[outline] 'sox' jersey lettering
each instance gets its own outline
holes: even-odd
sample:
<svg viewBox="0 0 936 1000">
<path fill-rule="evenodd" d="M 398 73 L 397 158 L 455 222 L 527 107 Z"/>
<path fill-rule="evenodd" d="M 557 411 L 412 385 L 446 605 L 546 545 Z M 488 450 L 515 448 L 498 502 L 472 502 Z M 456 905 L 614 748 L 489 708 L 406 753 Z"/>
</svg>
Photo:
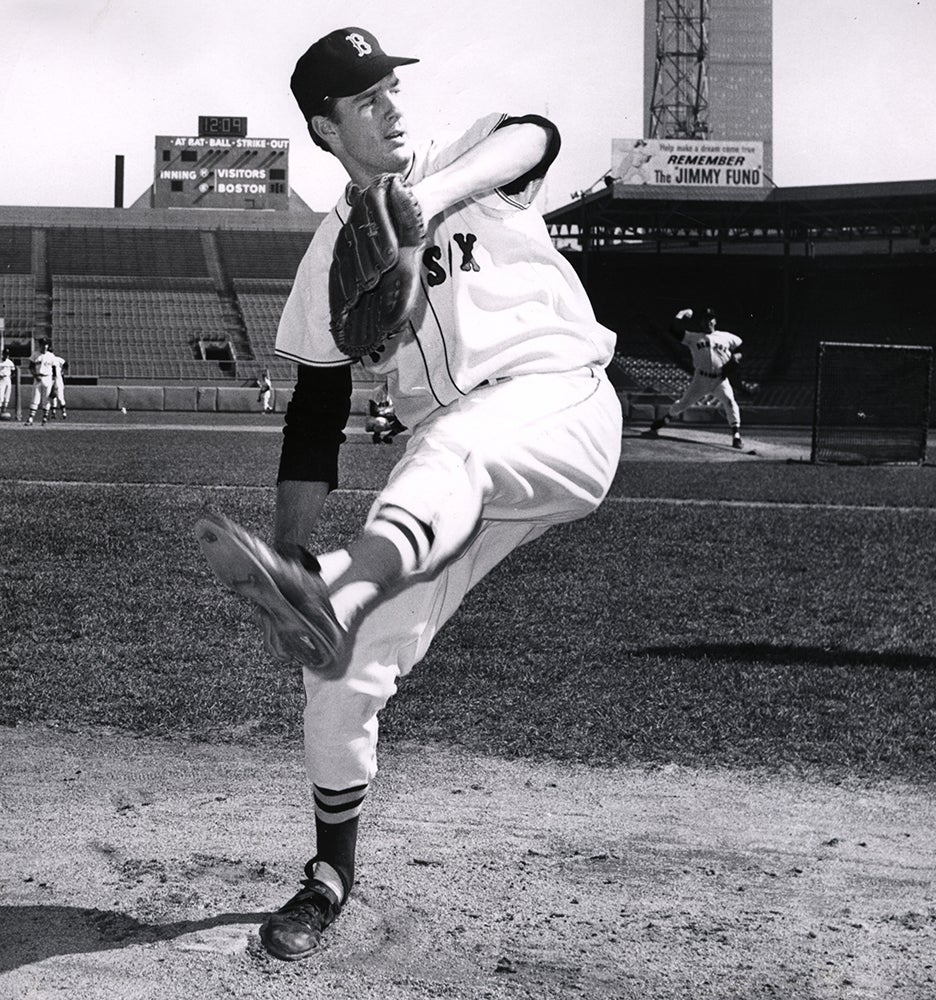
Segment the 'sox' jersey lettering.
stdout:
<svg viewBox="0 0 936 1000">
<path fill-rule="evenodd" d="M 710 376 L 717 376 L 731 356 L 732 352 L 739 349 L 742 344 L 741 338 L 728 332 L 715 330 L 709 333 L 687 332 L 683 335 L 682 342 L 691 350 L 694 370 Z"/>
<path fill-rule="evenodd" d="M 584 366 L 605 366 L 612 357 L 616 335 L 596 321 L 590 302 L 571 264 L 554 248 L 542 217 L 530 206 L 542 181 L 538 178 L 514 196 L 497 191 L 460 203 L 432 221 L 422 255 L 421 293 L 407 329 L 360 362 L 369 370 L 385 376 L 400 419 L 410 427 L 440 405 L 447 405 L 487 380 L 530 373 L 567 371 Z M 329 334 L 328 275 L 333 247 L 348 210 L 344 198 L 320 225 L 302 262 L 279 325 L 276 346 L 278 355 L 306 364 L 332 366 L 349 364 Z M 475 123 L 466 133 L 451 144 L 431 143 L 418 149 L 405 180 L 412 184 L 448 165 L 495 130 L 506 116 L 489 115 Z"/>
</svg>

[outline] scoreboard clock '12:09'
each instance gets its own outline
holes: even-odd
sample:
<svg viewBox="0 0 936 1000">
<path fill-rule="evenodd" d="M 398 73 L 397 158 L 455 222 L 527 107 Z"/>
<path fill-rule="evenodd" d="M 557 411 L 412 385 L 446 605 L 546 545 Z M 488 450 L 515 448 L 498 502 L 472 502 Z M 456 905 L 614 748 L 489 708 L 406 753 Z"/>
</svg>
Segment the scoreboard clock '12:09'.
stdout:
<svg viewBox="0 0 936 1000">
<path fill-rule="evenodd" d="M 243 116 L 198 116 L 198 137 L 247 137 L 247 118 Z"/>
</svg>

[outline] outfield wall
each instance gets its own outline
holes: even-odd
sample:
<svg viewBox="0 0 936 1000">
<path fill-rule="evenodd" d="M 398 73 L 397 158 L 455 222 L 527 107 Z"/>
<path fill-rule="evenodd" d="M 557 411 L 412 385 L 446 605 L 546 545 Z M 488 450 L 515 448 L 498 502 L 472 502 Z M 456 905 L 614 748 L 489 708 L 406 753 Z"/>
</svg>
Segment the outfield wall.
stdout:
<svg viewBox="0 0 936 1000">
<path fill-rule="evenodd" d="M 256 413 L 261 412 L 257 388 L 214 386 L 159 386 L 117 385 L 95 386 L 77 385 L 66 388 L 67 409 L 76 411 L 119 410 L 142 412 Z M 812 420 L 812 407 L 746 406 L 744 410 L 744 423 L 753 426 L 810 425 Z M 634 424 L 648 423 L 665 412 L 672 400 L 664 395 L 625 391 L 618 393 L 625 421 Z M 686 423 L 725 425 L 722 413 L 709 405 L 690 408 L 683 418 Z M 353 387 L 351 417 L 360 418 L 367 414 L 373 386 Z M 274 396 L 274 412 L 281 414 L 285 412 L 292 394 L 292 387 L 276 389 Z M 31 386 L 23 385 L 23 411 L 31 398 Z"/>
<path fill-rule="evenodd" d="M 218 386 L 66 385 L 66 405 L 69 410 L 119 410 L 126 407 L 127 411 L 260 413 L 262 409 L 256 388 Z M 366 414 L 373 385 L 354 386 L 352 393 L 352 415 Z M 292 388 L 274 388 L 274 411 L 284 413 L 292 395 Z M 24 382 L 22 389 L 22 408 L 25 413 L 32 396 L 32 386 Z"/>
</svg>

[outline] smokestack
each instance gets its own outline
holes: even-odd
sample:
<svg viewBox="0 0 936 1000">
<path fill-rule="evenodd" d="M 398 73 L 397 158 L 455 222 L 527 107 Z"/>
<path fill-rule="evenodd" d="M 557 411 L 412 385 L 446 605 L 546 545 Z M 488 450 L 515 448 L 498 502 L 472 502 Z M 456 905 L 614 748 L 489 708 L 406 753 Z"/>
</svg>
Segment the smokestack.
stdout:
<svg viewBox="0 0 936 1000">
<path fill-rule="evenodd" d="M 124 156 L 118 153 L 115 157 L 114 201 L 114 208 L 123 208 L 124 180 Z"/>
</svg>

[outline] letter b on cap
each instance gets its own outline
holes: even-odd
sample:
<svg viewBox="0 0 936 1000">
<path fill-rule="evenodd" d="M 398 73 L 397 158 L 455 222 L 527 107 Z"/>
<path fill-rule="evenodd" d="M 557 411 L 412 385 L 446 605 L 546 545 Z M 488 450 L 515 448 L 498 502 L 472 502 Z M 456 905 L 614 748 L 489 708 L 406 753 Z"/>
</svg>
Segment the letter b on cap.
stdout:
<svg viewBox="0 0 936 1000">
<path fill-rule="evenodd" d="M 358 33 L 351 33 L 345 38 L 355 49 L 359 57 L 363 57 L 372 53 L 372 47 L 362 35 Z"/>
</svg>

